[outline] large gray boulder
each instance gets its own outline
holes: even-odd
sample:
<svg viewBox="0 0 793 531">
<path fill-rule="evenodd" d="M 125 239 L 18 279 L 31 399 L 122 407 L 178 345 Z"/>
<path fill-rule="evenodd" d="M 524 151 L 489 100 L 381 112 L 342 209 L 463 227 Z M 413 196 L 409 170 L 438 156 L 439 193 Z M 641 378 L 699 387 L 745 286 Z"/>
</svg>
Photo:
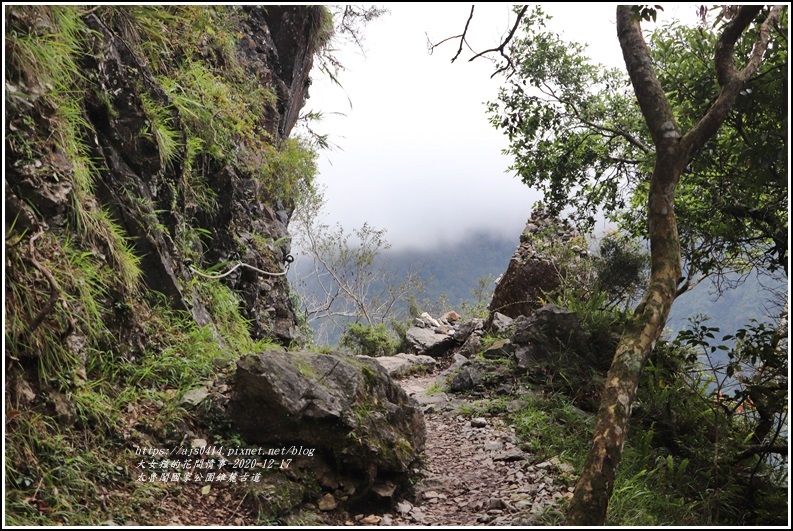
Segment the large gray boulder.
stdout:
<svg viewBox="0 0 793 531">
<path fill-rule="evenodd" d="M 245 356 L 236 363 L 238 367 L 228 408 L 230 418 L 248 442 L 271 447 L 300 447 L 314 449 L 311 458 L 303 460 L 303 465 L 310 469 L 313 465 L 320 484 L 344 486 L 344 496 L 354 499 L 372 492 L 380 492 L 383 485 L 406 485 L 411 466 L 424 448 L 426 434 L 423 416 L 416 403 L 390 378 L 385 369 L 372 359 L 336 354 L 331 355 L 309 352 L 266 351 L 260 354 Z M 326 470 L 328 463 L 333 470 Z"/>
<path fill-rule="evenodd" d="M 417 353 L 430 356 L 441 356 L 458 344 L 453 335 L 442 329 L 430 328 L 422 328 L 415 326 L 409 328 L 406 333 L 407 340 Z"/>
<path fill-rule="evenodd" d="M 619 337 L 618 333 L 605 332 L 593 334 L 584 328 L 578 316 L 569 309 L 554 305 L 545 305 L 536 310 L 531 316 L 519 316 L 510 328 L 511 332 L 509 336 L 512 346 L 512 359 L 515 373 L 522 379 L 567 394 L 576 406 L 588 411 L 597 411 L 606 374 L 611 364 Z"/>
<path fill-rule="evenodd" d="M 555 305 L 549 304 L 539 308 L 529 317 L 521 316 L 514 321 L 511 339 L 515 345 L 527 347 L 525 353 L 531 358 L 542 360 L 562 350 L 574 353 L 579 358 L 587 358 L 590 354 L 590 339 L 587 333 L 583 328 L 577 315 L 572 310 Z"/>
<path fill-rule="evenodd" d="M 457 393 L 495 387 L 511 377 L 511 371 L 507 364 L 495 363 L 488 360 L 471 360 L 455 354 L 455 362 L 438 376 L 436 380 L 438 386 L 449 392 Z"/>
</svg>

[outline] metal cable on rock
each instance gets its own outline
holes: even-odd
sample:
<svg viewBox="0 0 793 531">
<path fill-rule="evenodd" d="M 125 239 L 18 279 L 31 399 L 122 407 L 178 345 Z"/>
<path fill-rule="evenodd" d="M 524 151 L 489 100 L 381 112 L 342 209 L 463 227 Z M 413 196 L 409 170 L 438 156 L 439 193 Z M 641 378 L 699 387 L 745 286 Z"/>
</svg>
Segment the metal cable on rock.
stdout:
<svg viewBox="0 0 793 531">
<path fill-rule="evenodd" d="M 249 264 L 239 261 L 230 269 L 225 273 L 214 275 L 204 273 L 195 268 L 190 260 L 185 261 L 185 265 L 193 272 L 203 277 L 211 279 L 219 279 L 228 276 L 241 266 L 246 267 L 259 273 L 270 276 L 283 276 L 287 274 L 290 265 L 294 259 L 291 255 L 288 255 L 285 260 L 286 266 L 283 271 L 278 273 L 265 271 Z"/>
</svg>

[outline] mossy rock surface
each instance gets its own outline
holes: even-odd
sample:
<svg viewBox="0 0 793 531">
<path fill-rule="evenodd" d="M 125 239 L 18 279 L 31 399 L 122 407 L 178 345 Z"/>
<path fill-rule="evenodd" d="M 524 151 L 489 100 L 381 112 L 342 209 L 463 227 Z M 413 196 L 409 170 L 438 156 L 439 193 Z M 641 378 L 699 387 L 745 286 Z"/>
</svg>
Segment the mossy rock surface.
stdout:
<svg viewBox="0 0 793 531">
<path fill-rule="evenodd" d="M 325 354 L 306 352 L 268 351 L 260 354 L 247 356 L 239 360 L 236 380 L 229 406 L 230 418 L 250 443 L 282 447 L 310 448 L 315 453 L 313 457 L 301 459 L 302 466 L 322 468 L 323 482 L 333 488 L 350 481 L 326 479 L 325 463 L 330 464 L 338 477 L 355 478 L 351 494 L 354 498 L 366 494 L 372 486 L 384 481 L 406 484 L 411 464 L 417 459 L 425 444 L 425 426 L 423 416 L 414 401 L 394 382 L 383 368 L 373 360 L 338 354 Z"/>
</svg>

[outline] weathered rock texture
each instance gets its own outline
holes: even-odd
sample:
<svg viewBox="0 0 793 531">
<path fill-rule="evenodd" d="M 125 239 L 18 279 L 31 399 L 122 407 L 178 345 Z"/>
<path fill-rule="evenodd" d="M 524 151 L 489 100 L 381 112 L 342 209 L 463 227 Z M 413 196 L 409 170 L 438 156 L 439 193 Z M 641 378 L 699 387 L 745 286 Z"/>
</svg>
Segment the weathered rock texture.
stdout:
<svg viewBox="0 0 793 531">
<path fill-rule="evenodd" d="M 425 429 L 423 416 L 416 404 L 389 376 L 381 366 L 370 358 L 302 352 L 268 351 L 258 355 L 249 355 L 240 360 L 229 406 L 229 414 L 246 440 L 257 444 L 279 446 L 299 446 L 316 449 L 316 454 L 304 465 L 315 471 L 320 483 L 343 491 L 342 495 L 357 499 L 371 492 L 380 493 L 391 491 L 406 484 L 411 465 L 425 448 Z"/>
<path fill-rule="evenodd" d="M 443 316 L 437 320 L 425 312 L 421 316 L 414 319 L 413 325 L 406 332 L 406 338 L 408 342 L 419 355 L 440 358 L 455 350 L 460 351 L 459 347 L 463 345 L 462 352 L 467 356 L 471 356 L 476 353 L 479 339 L 483 333 L 483 320 L 476 318 L 465 322 L 459 321 L 459 317 L 456 313 L 451 311 L 457 318 L 450 320 Z"/>
<path fill-rule="evenodd" d="M 189 311 L 198 324 L 212 324 L 211 314 L 189 282 L 194 275 L 185 265 L 186 254 L 202 257 L 194 266 L 205 269 L 238 259 L 265 271 L 279 272 L 289 249 L 289 243 L 261 244 L 288 241 L 287 225 L 293 208 L 290 197 L 275 197 L 248 171 L 208 157 L 191 164 L 200 165 L 217 208 L 211 210 L 186 193 L 185 181 L 199 170 L 189 170 L 184 118 L 164 87 L 162 78 L 140 52 L 142 36 L 130 27 L 132 7 L 85 9 L 82 20 L 91 31 L 78 64 L 87 85 L 78 104 L 84 129 L 77 134 L 97 170 L 91 198 L 80 198 L 82 209 L 106 209 L 132 243 L 141 263 L 146 288 L 165 294 L 174 308 Z M 50 230 L 66 235 L 80 228 L 74 225 L 78 164 L 57 140 L 49 143 L 47 149 L 29 149 L 63 128 L 63 118 L 46 97 L 52 87 L 16 63 L 7 69 L 6 125 L 15 134 L 8 138 L 5 165 L 6 225 L 31 231 Z M 244 6 L 229 16 L 238 26 L 229 32 L 239 37 L 232 49 L 238 68 L 276 96 L 271 108 L 250 126 L 277 146 L 290 134 L 306 98 L 317 37 L 319 8 L 300 6 Z M 265 276 L 243 267 L 221 280 L 244 299 L 242 309 L 254 338 L 273 337 L 285 343 L 300 339 L 285 277 Z M 47 32 L 54 24 L 48 10 L 34 7 L 15 7 L 8 14 L 9 24 L 18 32 Z M 190 52 L 216 79 L 230 83 L 231 69 L 210 43 Z M 152 115 L 147 105 L 167 110 L 168 126 L 176 132 L 174 154 L 167 157 L 153 132 Z M 203 94 L 184 94 L 199 102 Z M 102 254 L 104 244 L 99 241 L 95 252 Z M 220 116 L 209 125 L 219 128 Z M 236 148 L 246 149 L 242 139 Z M 114 295 L 122 302 L 125 294 Z"/>
<path fill-rule="evenodd" d="M 327 12 L 322 6 L 58 5 L 4 5 L 5 131 L 4 174 L 6 323 L 4 340 L 7 369 L 5 398 L 26 422 L 7 425 L 15 449 L 5 454 L 15 472 L 8 484 L 23 485 L 31 474 L 47 476 L 49 485 L 77 497 L 71 477 L 99 483 L 100 465 L 82 467 L 77 474 L 53 476 L 51 451 L 36 455 L 27 448 L 86 446 L 116 451 L 119 440 L 172 447 L 195 430 L 214 430 L 200 422 L 207 406 L 224 405 L 226 385 L 204 384 L 179 398 L 177 388 L 186 381 L 210 377 L 209 355 L 228 357 L 264 338 L 285 346 L 302 342 L 282 265 L 290 252 L 288 226 L 298 187 L 314 176 L 312 153 L 288 137 L 306 100 L 314 54 L 327 36 Z M 192 410 L 175 435 L 159 421 L 161 409 L 180 405 Z M 61 524 L 64 520 L 21 508 L 13 521 Z M 108 513 L 107 497 L 92 497 L 80 511 Z M 267 484 L 280 492 L 273 513 L 297 499 L 278 485 Z M 239 261 L 247 264 L 225 276 L 205 280 L 196 271 L 222 273 Z M 105 464 L 126 462 L 120 449 Z M 180 368 L 163 369 L 168 354 Z M 146 388 L 163 394 L 151 404 Z M 201 433 L 201 438 L 214 439 L 217 433 Z"/>
<path fill-rule="evenodd" d="M 489 308 L 489 316 L 486 327 L 490 328 L 495 312 L 514 318 L 523 315 L 527 316 L 542 305 L 541 297 L 559 287 L 561 271 L 559 265 L 537 250 L 537 242 L 565 244 L 578 235 L 569 223 L 552 216 L 542 208 L 533 212 L 520 238 L 520 243 L 495 289 Z"/>
</svg>

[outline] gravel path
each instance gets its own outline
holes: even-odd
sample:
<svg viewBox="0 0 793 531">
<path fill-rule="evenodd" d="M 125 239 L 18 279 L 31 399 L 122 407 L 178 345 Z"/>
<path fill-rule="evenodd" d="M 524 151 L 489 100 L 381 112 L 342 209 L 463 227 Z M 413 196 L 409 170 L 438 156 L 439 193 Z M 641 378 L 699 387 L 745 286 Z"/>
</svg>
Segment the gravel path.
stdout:
<svg viewBox="0 0 793 531">
<path fill-rule="evenodd" d="M 424 463 L 415 490 L 415 498 L 398 500 L 390 512 L 359 514 L 320 513 L 320 521 L 337 525 L 396 526 L 483 526 L 530 525 L 534 516 L 557 504 L 560 499 L 572 497 L 571 467 L 556 458 L 542 462 L 520 448 L 513 429 L 497 416 L 471 418 L 460 411 L 468 404 L 470 412 L 475 404 L 438 392 L 427 394 L 428 389 L 436 389 L 434 375 L 420 375 L 398 381 L 424 408 L 427 433 Z M 256 513 L 250 505 L 222 487 L 206 494 L 191 485 L 178 495 L 164 497 L 156 510 L 164 525 L 256 526 Z"/>
<path fill-rule="evenodd" d="M 435 381 L 434 376 L 422 376 L 405 379 L 400 382 L 407 392 L 424 405 L 427 430 L 426 457 L 424 476 L 416 485 L 416 500 L 398 500 L 394 512 L 377 515 L 356 515 L 355 522 L 370 525 L 399 525 L 466 526 L 525 524 L 530 523 L 533 515 L 556 503 L 560 498 L 572 496 L 572 487 L 567 487 L 565 480 L 571 469 L 557 459 L 537 463 L 533 456 L 520 449 L 513 429 L 498 417 L 469 418 L 460 412 L 461 399 L 451 399 L 442 393 L 427 395 L 426 391 Z"/>
</svg>

